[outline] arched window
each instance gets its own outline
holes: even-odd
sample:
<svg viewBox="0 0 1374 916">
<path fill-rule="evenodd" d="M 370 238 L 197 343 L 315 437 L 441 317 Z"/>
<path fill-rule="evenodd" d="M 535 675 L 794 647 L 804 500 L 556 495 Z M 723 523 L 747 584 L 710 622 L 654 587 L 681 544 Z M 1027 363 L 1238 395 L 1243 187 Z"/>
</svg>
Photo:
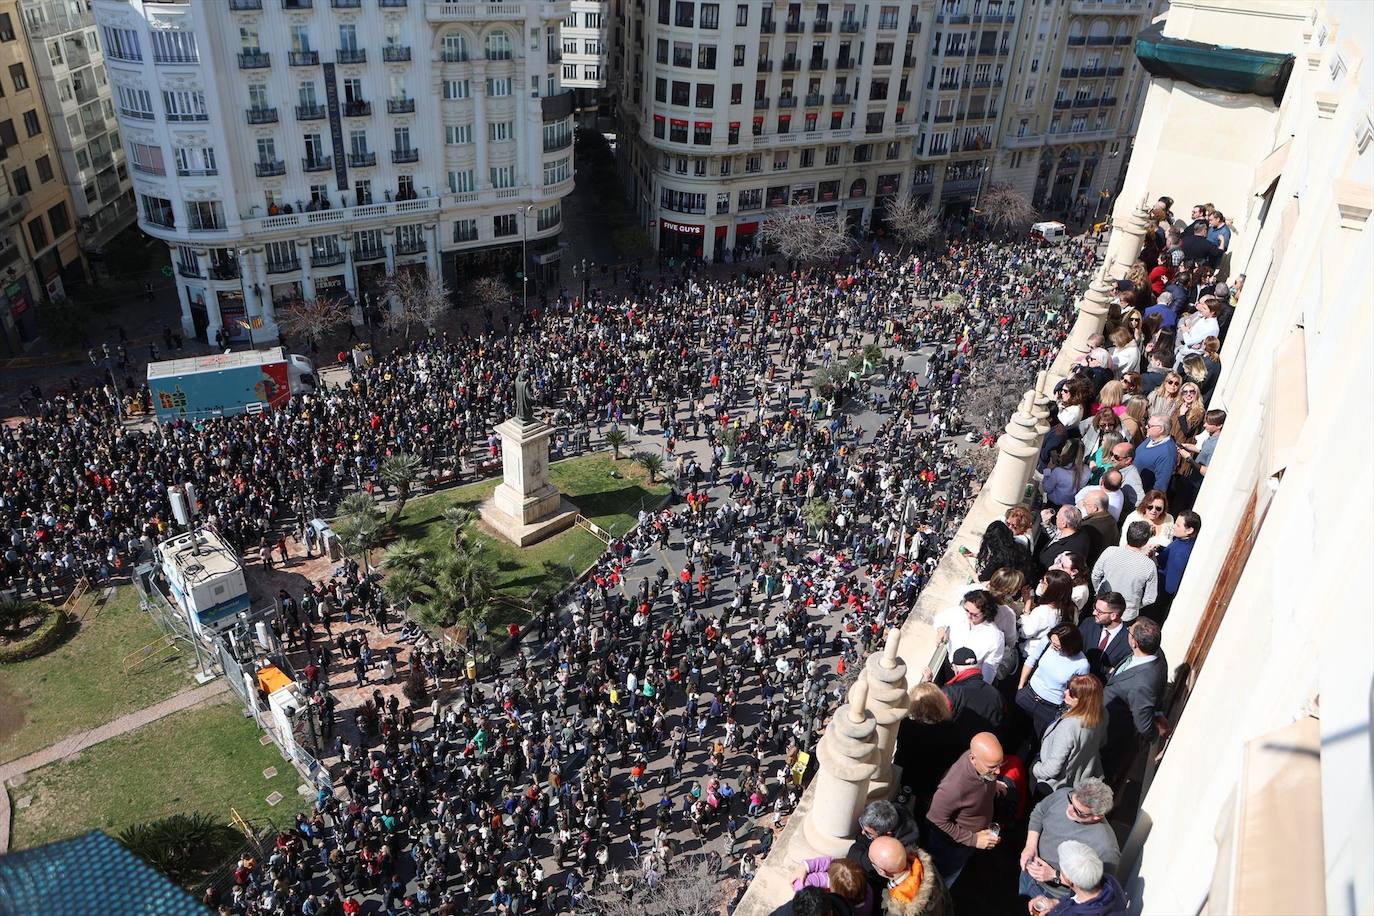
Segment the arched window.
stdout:
<svg viewBox="0 0 1374 916">
<path fill-rule="evenodd" d="M 511 40 L 509 33 L 503 30 L 497 30 L 488 35 L 486 41 L 486 57 L 490 60 L 509 60 L 513 57 Z"/>
<path fill-rule="evenodd" d="M 451 33 L 443 36 L 442 53 L 442 61 L 447 62 L 466 62 L 469 58 L 468 41 L 462 33 Z"/>
</svg>

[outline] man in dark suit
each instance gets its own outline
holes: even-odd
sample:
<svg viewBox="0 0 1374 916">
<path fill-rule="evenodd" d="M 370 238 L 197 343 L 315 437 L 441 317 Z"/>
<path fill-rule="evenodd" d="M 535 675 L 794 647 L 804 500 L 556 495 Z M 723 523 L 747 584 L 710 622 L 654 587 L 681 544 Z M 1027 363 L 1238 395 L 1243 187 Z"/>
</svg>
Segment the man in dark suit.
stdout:
<svg viewBox="0 0 1374 916">
<path fill-rule="evenodd" d="M 1105 684 L 1111 674 L 1132 652 L 1129 642 L 1128 628 L 1122 620 L 1126 607 L 1125 597 L 1117 592 L 1107 591 L 1096 596 L 1091 616 L 1084 619 L 1079 626 L 1084 642 L 1084 652 L 1089 662 L 1091 672 Z"/>
<path fill-rule="evenodd" d="M 1038 550 L 1038 559 L 1044 569 L 1050 568 L 1058 555 L 1067 551 L 1072 551 L 1084 557 L 1089 564 L 1101 551 L 1096 538 L 1096 532 L 1083 527 L 1083 514 L 1077 507 L 1065 506 L 1060 508 L 1054 519 L 1056 537 Z M 1045 523 L 1049 522 L 1049 510 L 1045 510 Z"/>
<path fill-rule="evenodd" d="M 1154 620 L 1142 617 L 1131 624 L 1127 635 L 1132 654 L 1114 669 L 1106 684 L 1104 698 L 1108 719 L 1108 732 L 1103 754 L 1104 767 L 1110 782 L 1118 782 L 1128 774 L 1138 752 L 1152 745 L 1156 737 L 1167 734 L 1167 722 L 1159 708 L 1167 681 L 1167 664 L 1160 650 L 1160 627 Z"/>
</svg>

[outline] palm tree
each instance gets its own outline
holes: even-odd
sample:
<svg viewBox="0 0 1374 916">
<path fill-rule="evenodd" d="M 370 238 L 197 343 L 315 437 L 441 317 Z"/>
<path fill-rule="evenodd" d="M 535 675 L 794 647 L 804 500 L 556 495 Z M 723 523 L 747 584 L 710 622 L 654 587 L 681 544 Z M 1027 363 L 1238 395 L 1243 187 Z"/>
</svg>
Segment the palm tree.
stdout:
<svg viewBox="0 0 1374 916">
<path fill-rule="evenodd" d="M 0 635 L 4 635 L 7 639 L 12 639 L 19 633 L 28 620 L 44 617 L 52 611 L 52 607 L 38 599 L 7 595 L 0 598 Z"/>
<path fill-rule="evenodd" d="M 884 356 L 882 348 L 875 343 L 870 343 L 863 348 L 862 353 L 863 368 L 867 371 L 882 363 Z"/>
<path fill-rule="evenodd" d="M 428 562 L 428 558 L 424 550 L 415 541 L 407 539 L 401 539 L 392 544 L 385 552 L 381 565 L 391 574 L 406 573 L 413 575 L 418 575 L 424 572 Z"/>
<path fill-rule="evenodd" d="M 805 501 L 801 508 L 801 517 L 813 532 L 821 530 L 830 520 L 834 511 L 833 505 L 829 499 L 813 498 Z"/>
<path fill-rule="evenodd" d="M 443 519 L 453 527 L 452 542 L 455 550 L 464 550 L 467 540 L 466 529 L 477 517 L 477 513 L 469 507 L 455 504 L 443 511 Z"/>
<path fill-rule="evenodd" d="M 422 619 L 434 626 L 450 627 L 461 621 L 470 631 L 482 615 L 494 592 L 494 578 L 490 567 L 483 563 L 473 553 L 452 553 L 433 563 L 433 598 L 419 610 Z"/>
<path fill-rule="evenodd" d="M 365 569 L 371 571 L 370 552 L 381 544 L 383 535 L 383 516 L 369 494 L 356 492 L 346 497 L 339 503 L 338 510 L 339 517 L 333 525 L 344 549 L 351 555 L 362 555 Z"/>
<path fill-rule="evenodd" d="M 379 477 L 384 483 L 395 488 L 397 492 L 397 499 L 392 515 L 393 520 L 399 518 L 410 495 L 411 488 L 421 469 L 420 459 L 413 454 L 399 453 L 387 457 L 381 463 Z"/>
<path fill-rule="evenodd" d="M 643 451 L 635 454 L 635 461 L 648 473 L 648 481 L 650 485 L 656 483 L 656 477 L 663 469 L 663 458 L 655 452 Z"/>
<path fill-rule="evenodd" d="M 612 428 L 605 434 L 605 442 L 613 449 L 613 460 L 619 460 L 620 456 L 620 449 L 626 444 L 627 438 L 626 434 L 621 430 L 617 428 Z"/>
</svg>

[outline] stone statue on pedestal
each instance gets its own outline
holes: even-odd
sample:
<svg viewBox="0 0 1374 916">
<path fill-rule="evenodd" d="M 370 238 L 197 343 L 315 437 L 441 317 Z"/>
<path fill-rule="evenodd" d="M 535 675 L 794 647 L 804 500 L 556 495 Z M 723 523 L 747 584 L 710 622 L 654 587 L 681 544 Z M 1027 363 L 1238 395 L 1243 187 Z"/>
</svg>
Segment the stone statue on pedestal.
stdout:
<svg viewBox="0 0 1374 916">
<path fill-rule="evenodd" d="M 534 408 L 535 395 L 526 370 L 522 368 L 517 375 L 514 384 L 516 404 L 515 409 L 515 420 L 522 423 L 530 423 L 535 421 Z"/>
</svg>

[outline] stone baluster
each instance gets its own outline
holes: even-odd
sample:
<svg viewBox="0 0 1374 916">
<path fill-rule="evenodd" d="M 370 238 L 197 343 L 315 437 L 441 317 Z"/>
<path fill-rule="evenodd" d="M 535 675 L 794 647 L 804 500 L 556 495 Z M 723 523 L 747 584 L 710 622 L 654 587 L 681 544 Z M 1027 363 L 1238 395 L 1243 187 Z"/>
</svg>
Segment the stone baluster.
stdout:
<svg viewBox="0 0 1374 916">
<path fill-rule="evenodd" d="M 897 653 L 901 630 L 895 627 L 888 630 L 886 642 L 882 652 L 871 654 L 867 660 L 863 677 L 868 680 L 868 692 L 866 708 L 874 717 L 877 724 L 878 763 L 879 771 L 869 784 L 868 799 L 873 800 L 889 797 L 892 793 L 895 780 L 893 760 L 899 727 L 910 706 L 910 697 L 907 691 L 906 666 Z"/>
<path fill-rule="evenodd" d="M 990 498 L 998 508 L 998 518 L 1010 507 L 1025 503 L 1025 488 L 1034 473 L 1039 453 L 1041 437 L 1036 417 L 1032 413 L 1035 396 L 1034 390 L 1028 390 L 1007 424 L 1004 433 L 998 440 L 999 455 L 985 486 Z"/>
<path fill-rule="evenodd" d="M 817 747 L 818 769 L 814 779 L 814 794 L 802 828 L 805 845 L 821 855 L 844 856 L 856 835 L 858 817 L 867 801 L 869 781 L 878 773 L 877 719 L 866 707 L 869 687 L 866 677 L 860 677 L 850 689 L 847 703 L 835 712 Z"/>
</svg>

